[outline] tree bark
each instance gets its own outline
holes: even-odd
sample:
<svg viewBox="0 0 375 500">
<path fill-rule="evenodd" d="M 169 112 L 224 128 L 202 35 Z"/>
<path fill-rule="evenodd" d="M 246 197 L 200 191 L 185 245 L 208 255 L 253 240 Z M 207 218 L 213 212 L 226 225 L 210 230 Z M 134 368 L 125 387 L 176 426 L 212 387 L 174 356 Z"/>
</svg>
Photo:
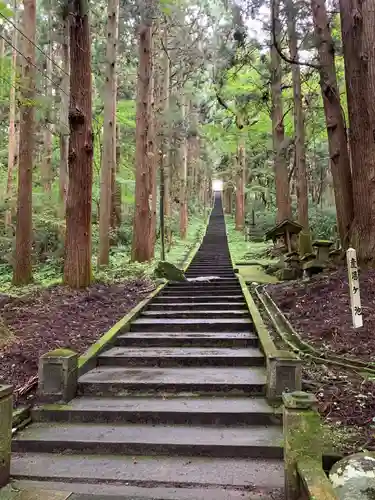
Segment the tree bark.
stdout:
<svg viewBox="0 0 375 500">
<path fill-rule="evenodd" d="M 347 95 L 350 129 L 349 133 L 351 156 L 354 216 L 351 238 L 351 245 L 356 248 L 358 259 L 364 263 L 374 263 L 375 259 L 375 190 L 373 186 L 375 175 L 375 55 L 374 51 L 375 37 L 375 11 L 373 2 L 368 1 L 340 0 L 341 21 L 343 42 Z"/>
<path fill-rule="evenodd" d="M 172 214 L 171 195 L 171 178 L 172 174 L 171 149 L 171 140 L 169 126 L 166 118 L 168 113 L 170 102 L 170 61 L 168 51 L 168 26 L 164 24 L 163 35 L 163 44 L 164 48 L 163 61 L 163 96 L 164 108 L 163 113 L 164 123 L 163 128 L 162 157 L 160 161 L 161 168 L 163 169 L 164 185 L 164 196 L 165 238 L 167 242 L 171 242 L 171 218 Z"/>
<path fill-rule="evenodd" d="M 348 248 L 351 225 L 354 217 L 352 179 L 351 175 L 350 160 L 348 152 L 346 130 L 344 118 L 336 76 L 334 53 L 334 47 L 325 4 L 325 0 L 312 0 L 311 2 L 320 67 L 320 83 L 323 100 L 327 131 L 330 159 L 330 163 L 333 181 L 338 227 L 341 243 L 344 249 Z"/>
<path fill-rule="evenodd" d="M 229 178 L 225 184 L 224 191 L 225 209 L 225 213 L 229 215 L 233 214 L 232 213 L 232 193 L 233 191 L 232 182 Z"/>
<path fill-rule="evenodd" d="M 92 104 L 91 65 L 91 48 L 88 0 L 72 0 L 70 10 L 70 61 L 71 65 L 70 78 L 70 95 L 69 118 L 70 131 L 69 152 L 69 176 L 68 193 L 66 207 L 66 230 L 64 276 L 64 283 L 74 288 L 87 287 L 91 281 L 91 221 L 93 168 L 92 170 L 93 151 Z"/>
<path fill-rule="evenodd" d="M 13 275 L 13 284 L 18 285 L 29 284 L 32 280 L 32 181 L 34 138 L 34 111 L 35 89 L 35 48 L 36 22 L 36 0 L 24 0 L 24 10 L 23 15 L 24 25 L 23 52 L 26 58 L 23 65 L 21 89 L 21 124 L 20 141 L 21 145 L 19 159 L 17 216 L 16 229 L 16 242 Z"/>
<path fill-rule="evenodd" d="M 272 108 L 271 112 L 272 124 L 272 132 L 274 159 L 274 164 L 276 191 L 277 223 L 285 219 L 289 219 L 292 217 L 291 204 L 289 190 L 288 171 L 285 156 L 284 147 L 285 137 L 284 132 L 282 96 L 281 92 L 282 80 L 282 76 L 281 59 L 274 44 L 280 45 L 281 28 L 279 16 L 280 4 L 280 0 L 274 0 L 274 4 L 271 8 L 271 15 L 275 15 L 275 21 L 274 40 L 272 34 L 271 55 L 271 86 Z"/>
<path fill-rule="evenodd" d="M 51 109 L 53 96 L 52 81 L 52 58 L 53 54 L 52 35 L 52 9 L 51 0 L 48 3 L 48 46 L 47 55 L 45 61 L 46 66 L 45 87 L 45 94 L 47 98 L 47 108 L 45 112 L 43 140 L 43 148 L 41 166 L 41 174 L 43 187 L 46 192 L 51 192 L 52 172 L 52 133 L 51 129 L 52 125 L 51 114 Z"/>
<path fill-rule="evenodd" d="M 116 75 L 116 61 L 118 30 L 119 6 L 119 0 L 108 0 L 108 7 L 106 61 L 105 96 L 104 101 L 104 116 L 103 149 L 101 171 L 100 196 L 99 239 L 99 246 L 98 265 L 108 265 L 109 261 L 110 235 L 112 188 L 112 181 L 116 163 L 116 92 L 117 88 Z"/>
<path fill-rule="evenodd" d="M 18 36 L 18 30 L 14 28 L 12 34 L 12 44 L 14 48 L 12 49 L 11 70 L 11 81 L 10 94 L 9 115 L 8 150 L 8 166 L 6 190 L 5 196 L 9 204 L 11 204 L 12 189 L 14 169 L 17 164 L 18 159 L 17 142 L 17 132 L 16 109 L 16 92 L 17 70 L 18 69 L 17 60 Z M 8 207 L 5 214 L 5 227 L 9 226 L 11 222 L 12 212 L 12 208 Z M 13 7 L 15 22 L 17 25 L 18 17 L 18 1 L 14 0 Z"/>
<path fill-rule="evenodd" d="M 235 224 L 235 228 L 237 231 L 241 231 L 244 229 L 245 219 L 245 206 L 244 208 L 245 195 L 245 150 L 244 146 L 241 142 L 238 147 L 238 160 L 236 176 L 236 203 Z"/>
<path fill-rule="evenodd" d="M 187 160 L 188 162 L 187 153 L 187 140 L 185 130 L 186 127 L 184 126 L 183 134 L 181 138 L 180 155 L 180 162 L 181 167 L 180 172 L 180 236 L 181 239 L 186 239 L 187 233 L 188 217 L 187 194 Z M 183 94 L 182 97 L 181 107 L 182 113 L 182 119 L 185 126 L 187 110 L 186 98 Z"/>
<path fill-rule="evenodd" d="M 152 258 L 154 255 L 157 232 L 157 198 L 158 194 L 157 177 L 160 156 L 159 152 L 161 147 L 162 135 L 161 131 L 162 127 L 161 115 L 162 111 L 162 56 L 161 52 L 162 48 L 161 43 L 161 30 L 159 21 L 155 21 L 153 29 L 153 35 L 156 41 L 154 48 L 155 58 L 154 62 L 153 83 L 152 118 L 153 116 L 152 128 L 154 136 L 153 140 L 154 144 L 153 165 L 151 173 L 152 204 L 151 206 L 152 210 L 151 225 L 151 240 Z"/>
<path fill-rule="evenodd" d="M 165 240 L 169 241 L 170 210 L 171 210 L 169 183 L 169 166 L 166 161 L 168 157 L 169 129 L 168 131 L 166 119 L 169 108 L 170 86 L 170 63 L 168 53 L 164 52 L 162 59 L 162 74 L 163 76 L 161 86 L 161 112 L 162 116 L 159 155 L 160 181 L 160 228 L 161 250 L 161 260 L 165 260 Z M 168 51 L 168 28 L 166 23 L 163 28 L 163 43 L 164 51 Z"/>
<path fill-rule="evenodd" d="M 115 167 L 112 171 L 112 198 L 111 221 L 111 227 L 113 228 L 120 227 L 122 218 L 122 194 L 121 185 L 116 179 L 116 174 L 120 172 L 121 156 L 120 133 L 120 127 L 118 123 L 116 123 L 116 162 Z"/>
<path fill-rule="evenodd" d="M 152 210 L 152 171 L 154 163 L 153 154 L 152 106 L 153 92 L 153 58 L 151 2 L 149 0 L 145 7 L 139 32 L 139 47 L 138 86 L 136 121 L 136 175 L 135 208 L 132 250 L 132 260 L 142 262 L 151 260 L 152 256 L 151 228 Z"/>
<path fill-rule="evenodd" d="M 294 115 L 295 144 L 296 178 L 297 203 L 298 213 L 298 222 L 302 225 L 305 232 L 309 232 L 308 203 L 308 190 L 306 164 L 305 145 L 305 130 L 303 106 L 302 102 L 301 79 L 300 65 L 298 64 L 299 56 L 297 46 L 296 19 L 297 14 L 293 0 L 286 1 L 286 10 L 288 18 L 288 30 L 290 58 L 297 62 L 291 66 L 293 87 Z"/>
<path fill-rule="evenodd" d="M 69 16 L 64 16 L 62 20 L 61 34 L 62 36 L 61 52 L 62 66 L 62 75 L 60 95 L 60 129 L 59 133 L 60 145 L 59 185 L 60 212 L 65 218 L 65 210 L 67 193 L 68 171 L 69 137 L 69 101 L 70 83 L 69 78 L 70 66 L 69 43 Z"/>
</svg>

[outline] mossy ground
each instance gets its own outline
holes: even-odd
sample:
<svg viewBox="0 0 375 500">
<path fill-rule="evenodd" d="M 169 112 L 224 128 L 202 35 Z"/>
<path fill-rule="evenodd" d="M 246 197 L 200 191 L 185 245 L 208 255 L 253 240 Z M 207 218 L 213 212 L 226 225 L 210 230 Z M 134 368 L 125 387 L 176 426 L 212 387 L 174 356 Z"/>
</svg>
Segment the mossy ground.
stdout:
<svg viewBox="0 0 375 500">
<path fill-rule="evenodd" d="M 266 274 L 263 267 L 276 262 L 267 255 L 267 251 L 270 247 L 269 242 L 259 242 L 245 241 L 245 237 L 243 233 L 235 230 L 235 225 L 234 220 L 231 216 L 226 216 L 226 224 L 229 247 L 233 263 L 242 262 L 248 264 L 237 266 L 241 275 L 247 281 L 262 283 L 275 283 L 279 280 L 273 276 Z"/>
<path fill-rule="evenodd" d="M 93 283 L 103 283 L 110 284 L 134 278 L 152 278 L 156 266 L 161 259 L 161 249 L 160 244 L 158 241 L 155 248 L 155 258 L 150 262 L 144 263 L 130 262 L 130 249 L 129 245 L 111 247 L 110 262 L 106 268 L 97 269 L 97 263 L 96 257 L 94 254 L 92 260 Z M 16 297 L 23 296 L 48 287 L 62 284 L 62 272 L 63 274 L 62 262 L 55 259 L 34 266 L 33 271 L 33 283 L 21 287 L 17 287 L 12 284 L 12 269 L 10 265 L 0 264 L 0 294 L 5 294 Z M 166 260 L 178 266 L 182 265 L 184 261 L 199 239 L 203 237 L 207 221 L 203 216 L 200 217 L 192 216 L 189 220 L 187 235 L 186 239 L 181 240 L 178 235 L 173 235 L 172 247 L 166 253 Z"/>
</svg>

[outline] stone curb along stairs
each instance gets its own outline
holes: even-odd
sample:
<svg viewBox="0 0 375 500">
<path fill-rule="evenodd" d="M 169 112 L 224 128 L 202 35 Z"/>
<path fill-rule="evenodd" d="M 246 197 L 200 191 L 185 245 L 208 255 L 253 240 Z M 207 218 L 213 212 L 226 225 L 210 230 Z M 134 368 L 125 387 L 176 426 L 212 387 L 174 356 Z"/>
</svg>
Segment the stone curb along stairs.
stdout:
<svg viewBox="0 0 375 500">
<path fill-rule="evenodd" d="M 17 487 L 30 487 L 73 492 L 73 499 L 88 498 L 95 494 L 98 498 L 199 500 L 264 499 L 281 499 L 284 482 L 281 412 L 268 404 L 266 397 L 266 361 L 240 284 L 234 273 L 229 254 L 220 194 L 217 193 L 206 234 L 186 273 L 186 277 L 217 276 L 221 279 L 204 282 L 169 283 L 158 292 L 126 331 L 115 336 L 113 345 L 98 354 L 96 365 L 78 377 L 77 396 L 66 404 L 49 404 L 34 409 L 32 413 L 33 423 L 14 437 L 12 444 L 12 478 Z"/>
</svg>

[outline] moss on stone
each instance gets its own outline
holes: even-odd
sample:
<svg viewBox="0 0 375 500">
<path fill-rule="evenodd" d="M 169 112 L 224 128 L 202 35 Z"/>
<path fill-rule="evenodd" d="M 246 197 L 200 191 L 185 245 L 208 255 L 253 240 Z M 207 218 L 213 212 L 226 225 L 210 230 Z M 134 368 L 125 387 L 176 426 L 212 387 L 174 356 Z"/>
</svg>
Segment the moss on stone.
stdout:
<svg viewBox="0 0 375 500">
<path fill-rule="evenodd" d="M 260 340 L 263 351 L 267 358 L 271 357 L 275 357 L 277 350 L 275 345 L 263 321 L 259 311 L 252 297 L 250 292 L 247 287 L 245 282 L 241 276 L 239 279 L 244 297 L 246 301 L 247 306 L 252 318 L 257 333 Z"/>
<path fill-rule="evenodd" d="M 43 411 L 44 410 L 55 411 L 64 411 L 73 409 L 73 406 L 68 404 L 58 403 L 50 403 L 42 406 Z"/>
<path fill-rule="evenodd" d="M 302 257 L 307 254 L 309 254 L 313 252 L 311 235 L 309 232 L 301 232 L 299 235 L 299 253 Z"/>
<path fill-rule="evenodd" d="M 173 264 L 169 262 L 165 261 L 160 261 L 157 266 L 155 270 L 155 276 L 161 278 L 165 278 L 171 281 L 185 281 L 186 279 L 183 271 Z"/>
<path fill-rule="evenodd" d="M 83 367 L 87 365 L 89 361 L 93 359 L 103 351 L 105 347 L 113 341 L 120 332 L 124 332 L 129 326 L 131 322 L 135 319 L 142 310 L 155 295 L 157 295 L 166 284 L 166 282 L 158 286 L 154 291 L 153 291 L 142 301 L 138 304 L 109 330 L 82 355 L 79 357 L 78 364 L 78 368 L 82 371 Z"/>
<path fill-rule="evenodd" d="M 333 242 L 329 240 L 314 240 L 312 244 L 314 246 L 320 247 L 319 246 L 325 247 L 332 246 L 333 244 Z"/>
<path fill-rule="evenodd" d="M 70 349 L 66 348 L 60 348 L 49 352 L 43 355 L 42 357 L 67 357 L 78 354 L 76 352 Z"/>
</svg>

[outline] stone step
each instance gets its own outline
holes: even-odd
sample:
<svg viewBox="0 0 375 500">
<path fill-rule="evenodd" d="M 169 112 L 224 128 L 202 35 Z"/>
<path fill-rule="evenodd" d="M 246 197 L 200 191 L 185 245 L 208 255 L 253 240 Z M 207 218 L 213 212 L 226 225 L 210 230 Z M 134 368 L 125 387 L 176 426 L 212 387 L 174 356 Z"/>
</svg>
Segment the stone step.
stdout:
<svg viewBox="0 0 375 500">
<path fill-rule="evenodd" d="M 212 275 L 213 276 L 217 276 L 217 273 L 222 272 L 227 272 L 225 273 L 232 272 L 233 274 L 233 268 L 232 264 L 228 265 L 224 265 L 208 264 L 202 263 L 204 264 L 196 264 L 189 266 L 188 271 L 200 271 L 205 272 L 203 271 L 209 270 Z M 225 279 L 233 279 L 233 276 L 226 278 L 222 278 Z"/>
<path fill-rule="evenodd" d="M 232 266 L 225 267 L 223 267 L 203 265 L 201 266 L 190 266 L 186 274 L 192 273 L 193 272 L 197 273 L 201 273 L 204 275 L 216 276 L 220 276 L 224 274 L 228 274 L 232 276 L 234 274 Z"/>
<path fill-rule="evenodd" d="M 283 441 L 281 428 L 274 426 L 256 426 L 236 427 L 214 426 L 183 426 L 123 424 L 34 423 L 15 435 L 12 442 L 12 450 L 16 452 L 31 452 L 58 453 L 67 451 L 106 454 L 119 454 L 157 456 L 185 456 L 281 459 L 283 455 L 282 445 Z"/>
<path fill-rule="evenodd" d="M 188 367 L 201 366 L 262 366 L 264 363 L 264 356 L 260 349 L 256 348 L 230 349 L 232 348 L 198 348 L 190 347 L 184 348 L 176 347 L 160 348 L 140 347 L 136 348 L 122 347 L 114 347 L 101 354 L 98 358 L 98 364 L 101 366 L 145 366 L 149 367 L 153 366 L 162 368 L 167 367 L 190 366 Z"/>
<path fill-rule="evenodd" d="M 224 271 L 233 271 L 233 268 L 232 263 L 216 263 L 211 260 L 210 262 L 199 262 L 193 263 L 189 266 L 188 270 L 196 269 L 203 270 L 209 269 L 213 271 L 215 274 L 215 272 Z M 213 276 L 215 275 L 214 273 Z"/>
<path fill-rule="evenodd" d="M 206 268 L 213 269 L 218 271 L 222 270 L 229 271 L 233 269 L 232 264 L 229 260 L 229 262 L 214 262 L 212 258 L 208 258 L 207 261 L 192 262 L 189 267 L 188 269 L 197 268 Z"/>
<path fill-rule="evenodd" d="M 194 309 L 172 310 L 174 309 L 159 311 L 151 310 L 147 310 L 142 313 L 140 317 L 143 318 L 172 318 L 176 319 L 183 318 L 233 318 L 249 317 L 249 311 L 246 309 L 217 309 L 212 311 L 203 309 L 200 309 L 197 305 Z"/>
<path fill-rule="evenodd" d="M 76 398 L 66 405 L 45 405 L 35 408 L 32 412 L 33 422 L 54 422 L 121 423 L 179 425 L 217 425 L 221 426 L 240 425 L 280 425 L 282 418 L 282 411 L 278 408 L 271 408 L 263 398 L 190 398 L 174 396 L 167 398 L 144 398 L 140 397 L 130 398 L 92 398 L 84 397 Z"/>
<path fill-rule="evenodd" d="M 237 347 L 258 346 L 258 338 L 254 333 L 242 332 L 222 332 L 218 333 L 214 332 L 188 332 L 184 331 L 183 333 L 169 332 L 130 332 L 117 336 L 116 343 L 117 346 L 158 347 Z"/>
<path fill-rule="evenodd" d="M 167 300 L 173 302 L 181 302 L 198 303 L 204 300 L 204 302 L 221 302 L 223 301 L 232 303 L 245 300 L 242 294 L 226 295 L 214 294 L 210 295 L 198 296 L 194 294 L 188 295 L 181 295 L 177 293 L 173 295 L 169 293 L 167 298 L 159 293 L 158 296 L 154 297 L 152 304 L 163 302 Z"/>
<path fill-rule="evenodd" d="M 163 289 L 158 295 L 160 297 L 164 297 L 174 295 L 184 296 L 195 295 L 196 299 L 203 298 L 213 295 L 213 294 L 226 297 L 230 295 L 240 296 L 243 300 L 241 289 L 233 289 L 225 287 L 218 287 L 214 289 L 207 289 L 203 288 L 197 292 L 193 290 L 188 287 L 180 287 L 179 289 L 167 288 Z"/>
<path fill-rule="evenodd" d="M 190 270 L 185 273 L 185 277 L 188 278 L 209 277 L 214 275 L 220 278 L 231 278 L 235 275 L 234 271 L 222 272 L 217 272 L 208 269 L 208 270 L 201 271 L 197 270 Z"/>
<path fill-rule="evenodd" d="M 235 331 L 251 331 L 253 326 L 252 321 L 248 318 L 239 318 L 235 319 L 225 318 L 203 318 L 205 317 L 188 319 L 170 319 L 166 318 L 160 319 L 144 318 L 142 317 L 135 320 L 130 327 L 130 331 L 159 331 L 161 327 L 166 331 L 182 332 L 186 330 L 203 332 L 206 331 L 224 331 L 228 329 Z"/>
<path fill-rule="evenodd" d="M 192 262 L 189 267 L 189 270 L 195 268 L 200 268 L 204 269 L 208 268 L 212 269 L 216 269 L 217 271 L 222 270 L 229 271 L 233 269 L 232 267 L 232 263 L 231 262 L 223 263 L 216 263 L 211 260 L 208 262 Z"/>
<path fill-rule="evenodd" d="M 242 368 L 229 368 L 225 367 L 215 368 L 200 367 L 196 368 L 146 368 L 98 367 L 81 376 L 78 381 L 80 395 L 97 395 L 102 396 L 113 395 L 122 396 L 132 394 L 142 395 L 149 394 L 171 393 L 204 394 L 210 394 L 214 396 L 257 395 L 265 395 L 266 376 L 264 367 Z"/>
<path fill-rule="evenodd" d="M 246 500 L 248 491 L 260 490 L 265 493 L 284 486 L 284 468 L 282 460 L 263 460 L 192 457 L 133 457 L 124 455 L 118 456 L 82 455 L 30 453 L 14 453 L 12 457 L 11 472 L 13 478 L 34 479 L 41 481 L 55 481 L 62 486 L 68 485 L 70 491 L 116 494 L 115 488 L 126 486 L 130 488 L 138 487 L 165 488 L 214 488 L 218 494 L 221 487 L 245 490 L 246 496 L 241 499 Z M 271 500 L 271 496 L 265 496 L 263 500 Z M 198 496 L 188 500 L 198 500 Z M 164 498 L 179 499 L 173 496 Z"/>
<path fill-rule="evenodd" d="M 282 499 L 281 493 L 281 489 L 273 490 L 260 490 L 249 492 L 245 489 L 222 487 L 217 487 L 209 488 L 205 487 L 181 488 L 173 486 L 171 487 L 159 487 L 125 486 L 110 485 L 103 483 L 96 484 L 95 486 L 91 484 L 46 482 L 18 480 L 13 482 L 15 488 L 19 490 L 23 488 L 36 488 L 39 494 L 43 491 L 50 496 L 42 498 L 50 500 L 63 500 L 63 498 L 71 500 L 180 500 L 243 500 L 245 495 L 247 500 L 257 500 Z M 62 497 L 59 490 L 58 497 L 52 496 L 51 489 L 64 490 L 68 496 Z"/>
<path fill-rule="evenodd" d="M 244 299 L 242 301 L 234 302 L 204 302 L 204 298 L 201 302 L 192 303 L 186 302 L 170 302 L 167 297 L 164 302 L 155 303 L 153 302 L 148 305 L 146 311 L 167 311 L 171 309 L 180 311 L 185 309 L 192 310 L 198 309 L 206 312 L 209 311 L 225 310 L 232 309 L 236 310 L 246 308 L 246 303 Z"/>
<path fill-rule="evenodd" d="M 202 289 L 215 289 L 219 286 L 224 286 L 228 288 L 241 288 L 241 287 L 237 278 L 232 279 L 230 278 L 211 279 L 210 281 L 193 281 L 173 282 L 169 284 L 166 288 L 167 289 L 181 288 L 185 288 L 189 287 L 193 289 L 198 293 Z"/>
<path fill-rule="evenodd" d="M 207 294 L 209 291 L 211 294 L 216 293 L 226 294 L 231 293 L 242 293 L 241 288 L 239 284 L 233 285 L 229 285 L 218 284 L 214 286 L 197 287 L 188 283 L 185 285 L 167 287 L 162 291 L 172 293 L 178 293 L 181 291 L 185 293 L 188 291 L 193 294 L 195 294 L 198 296 L 205 292 Z"/>
</svg>

